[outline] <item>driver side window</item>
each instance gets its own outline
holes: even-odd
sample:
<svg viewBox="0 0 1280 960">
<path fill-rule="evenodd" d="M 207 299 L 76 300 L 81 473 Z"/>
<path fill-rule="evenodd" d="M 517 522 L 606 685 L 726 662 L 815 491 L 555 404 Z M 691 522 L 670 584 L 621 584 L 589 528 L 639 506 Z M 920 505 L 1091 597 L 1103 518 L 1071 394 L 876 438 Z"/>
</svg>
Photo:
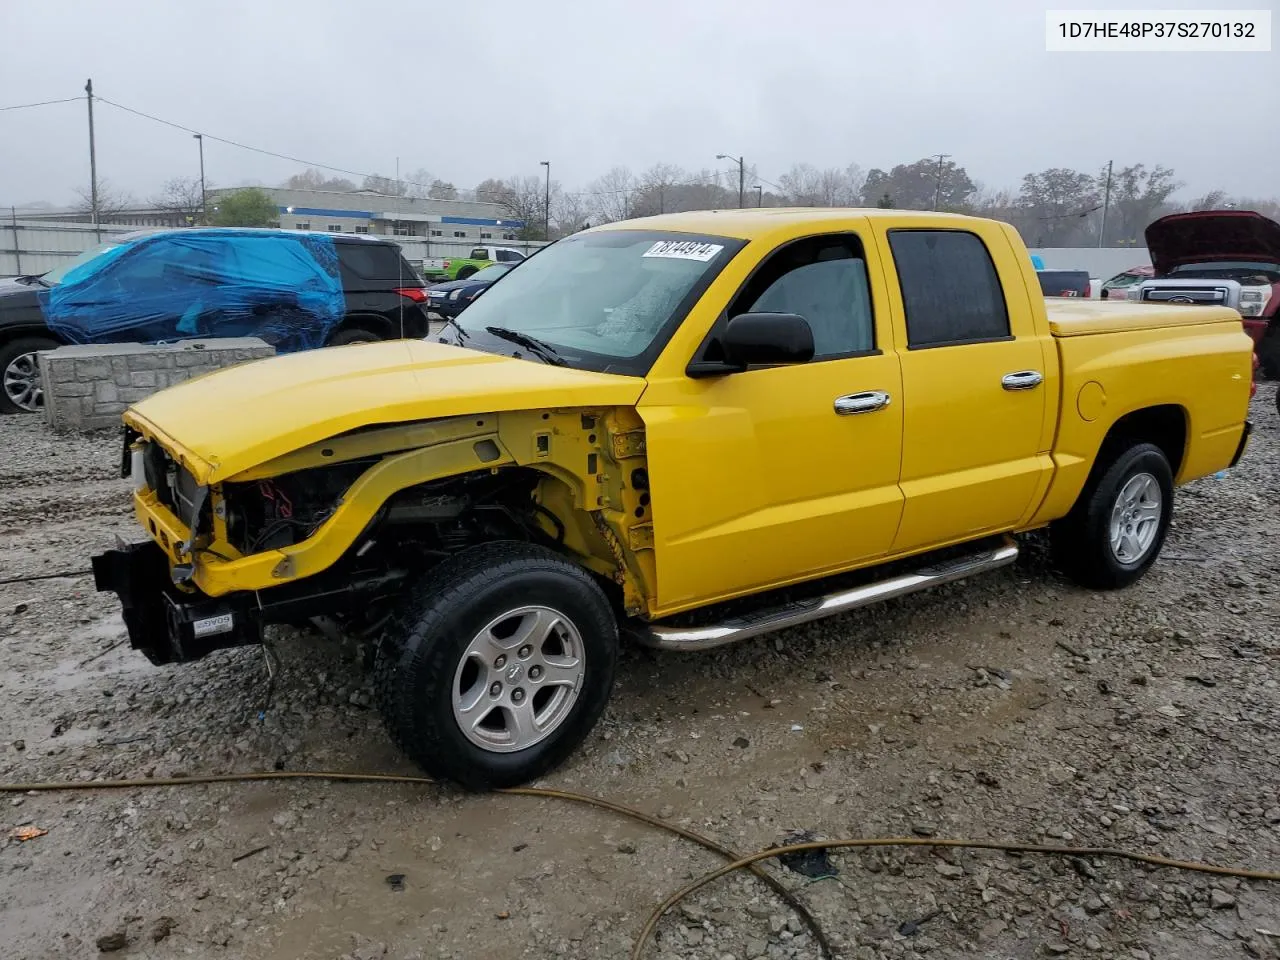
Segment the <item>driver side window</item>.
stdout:
<svg viewBox="0 0 1280 960">
<path fill-rule="evenodd" d="M 798 240 L 775 252 L 748 282 L 730 306 L 728 317 L 759 312 L 796 314 L 804 318 L 812 330 L 815 348 L 814 360 L 833 359 L 875 351 L 872 307 L 861 241 L 854 235 L 834 235 Z"/>
</svg>

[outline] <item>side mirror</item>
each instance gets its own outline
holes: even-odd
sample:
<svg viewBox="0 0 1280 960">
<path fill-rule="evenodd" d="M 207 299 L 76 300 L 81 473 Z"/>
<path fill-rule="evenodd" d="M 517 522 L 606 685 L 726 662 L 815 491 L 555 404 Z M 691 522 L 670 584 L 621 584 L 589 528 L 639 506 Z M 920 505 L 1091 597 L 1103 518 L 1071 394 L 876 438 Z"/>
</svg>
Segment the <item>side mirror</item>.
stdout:
<svg viewBox="0 0 1280 960">
<path fill-rule="evenodd" d="M 794 314 L 772 313 L 749 313 L 730 318 L 720 341 L 725 363 L 731 367 L 744 368 L 754 365 L 798 364 L 808 362 L 813 358 L 815 350 L 811 328 L 804 318 Z"/>
</svg>

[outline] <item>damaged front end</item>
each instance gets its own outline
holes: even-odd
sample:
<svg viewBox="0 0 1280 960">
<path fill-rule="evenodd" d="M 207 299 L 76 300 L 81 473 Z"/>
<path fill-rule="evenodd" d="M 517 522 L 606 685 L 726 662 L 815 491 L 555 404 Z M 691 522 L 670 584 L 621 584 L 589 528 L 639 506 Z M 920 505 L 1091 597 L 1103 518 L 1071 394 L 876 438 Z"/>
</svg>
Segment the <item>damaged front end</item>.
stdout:
<svg viewBox="0 0 1280 960">
<path fill-rule="evenodd" d="M 652 544 L 643 446 L 631 413 L 526 411 L 369 426 L 282 454 L 230 476 L 219 476 L 217 465 L 184 455 L 183 448 L 141 421 L 126 427 L 120 473 L 132 481 L 135 515 L 149 540 L 119 544 L 92 559 L 97 589 L 118 595 L 132 645 L 156 664 L 195 661 L 218 649 L 262 642 L 264 626 L 330 617 L 349 633 L 368 636 L 380 628 L 408 579 L 421 576 L 447 557 L 482 543 L 512 540 L 537 543 L 570 555 L 617 586 L 620 606 L 638 612 L 652 580 Z"/>
</svg>

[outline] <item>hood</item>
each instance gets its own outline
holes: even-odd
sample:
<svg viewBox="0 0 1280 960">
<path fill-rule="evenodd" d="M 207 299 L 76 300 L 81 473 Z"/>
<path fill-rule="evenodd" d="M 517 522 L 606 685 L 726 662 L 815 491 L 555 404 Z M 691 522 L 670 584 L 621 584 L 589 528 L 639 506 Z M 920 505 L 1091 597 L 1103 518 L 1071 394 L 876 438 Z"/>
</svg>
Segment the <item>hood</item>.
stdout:
<svg viewBox="0 0 1280 960">
<path fill-rule="evenodd" d="M 162 444 L 178 457 L 201 483 L 219 482 L 280 455 L 361 427 L 475 414 L 543 408 L 629 406 L 636 404 L 645 386 L 644 379 L 570 369 L 437 343 L 413 340 L 324 348 L 256 361 L 211 373 L 162 391 L 127 409 L 124 421 Z"/>
<path fill-rule="evenodd" d="M 26 283 L 16 279 L 0 279 L 0 309 L 6 310 L 20 308 L 37 307 L 39 303 L 39 292 L 48 288 L 38 283 Z"/>
<path fill-rule="evenodd" d="M 1145 238 L 1156 276 L 1163 276 L 1181 264 L 1221 260 L 1260 261 L 1280 264 L 1280 225 L 1255 211 L 1203 211 L 1171 215 L 1158 219 L 1146 228 Z"/>
</svg>

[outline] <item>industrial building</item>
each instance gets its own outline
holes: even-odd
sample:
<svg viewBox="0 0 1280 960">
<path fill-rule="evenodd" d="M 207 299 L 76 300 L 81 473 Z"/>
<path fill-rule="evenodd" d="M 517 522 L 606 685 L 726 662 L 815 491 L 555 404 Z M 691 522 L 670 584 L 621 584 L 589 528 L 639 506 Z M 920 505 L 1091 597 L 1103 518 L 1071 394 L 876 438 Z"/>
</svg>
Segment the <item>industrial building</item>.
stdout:
<svg viewBox="0 0 1280 960">
<path fill-rule="evenodd" d="M 401 197 L 364 190 L 345 192 L 298 190 L 283 188 L 260 188 L 273 199 L 279 210 L 279 223 L 282 228 L 347 233 L 362 233 L 421 238 L 446 242 L 513 241 L 525 226 L 524 221 L 504 217 L 501 205 L 488 202 Z M 208 201 L 211 212 L 220 197 L 234 190 L 211 190 Z"/>
</svg>

